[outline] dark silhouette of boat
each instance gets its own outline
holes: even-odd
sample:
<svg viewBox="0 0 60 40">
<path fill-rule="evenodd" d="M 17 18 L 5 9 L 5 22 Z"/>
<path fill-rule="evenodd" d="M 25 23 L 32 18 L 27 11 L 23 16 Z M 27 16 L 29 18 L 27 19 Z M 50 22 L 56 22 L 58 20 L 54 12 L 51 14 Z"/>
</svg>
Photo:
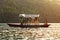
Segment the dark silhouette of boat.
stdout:
<svg viewBox="0 0 60 40">
<path fill-rule="evenodd" d="M 19 15 L 20 19 L 20 23 L 6 23 L 11 27 L 23 27 L 21 28 L 27 27 L 31 28 L 36 27 L 34 28 L 41 27 L 48 27 L 50 25 L 47 23 L 47 19 L 44 24 L 41 25 L 39 22 L 39 14 L 27 14 L 29 15 L 25 14 L 21 14 Z M 22 19 L 24 20 L 21 20 Z M 24 23 L 25 23 L 25 24 L 24 25 Z M 29 25 L 29 23 L 30 23 L 30 24 Z M 31 25 L 31 23 L 32 23 L 32 24 Z"/>
<path fill-rule="evenodd" d="M 50 24 L 44 25 L 46 24 L 40 25 L 22 25 L 19 23 L 9 23 L 7 24 L 11 27 L 20 27 L 25 28 L 23 27 L 28 28 L 26 27 L 32 28 L 43 27 L 48 27 L 49 25 Z"/>
</svg>

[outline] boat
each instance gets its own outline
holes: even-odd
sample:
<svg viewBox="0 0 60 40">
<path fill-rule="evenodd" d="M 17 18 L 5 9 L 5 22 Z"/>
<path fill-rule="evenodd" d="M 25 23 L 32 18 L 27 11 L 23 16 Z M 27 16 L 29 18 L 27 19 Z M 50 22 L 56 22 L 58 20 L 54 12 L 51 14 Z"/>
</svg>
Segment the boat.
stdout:
<svg viewBox="0 0 60 40">
<path fill-rule="evenodd" d="M 47 19 L 44 24 L 40 24 L 39 21 L 39 16 L 41 15 L 37 14 L 21 14 L 19 15 L 20 19 L 19 23 L 6 23 L 11 27 L 18 27 L 27 28 L 27 27 L 31 28 L 44 27 L 48 27 L 50 24 L 47 23 Z"/>
<path fill-rule="evenodd" d="M 50 25 L 21 25 L 20 23 L 16 24 L 18 23 L 9 23 L 7 24 L 11 27 L 20 27 L 25 28 L 23 27 L 28 28 L 33 28 L 36 27 L 34 28 L 41 27 L 48 27 Z"/>
</svg>

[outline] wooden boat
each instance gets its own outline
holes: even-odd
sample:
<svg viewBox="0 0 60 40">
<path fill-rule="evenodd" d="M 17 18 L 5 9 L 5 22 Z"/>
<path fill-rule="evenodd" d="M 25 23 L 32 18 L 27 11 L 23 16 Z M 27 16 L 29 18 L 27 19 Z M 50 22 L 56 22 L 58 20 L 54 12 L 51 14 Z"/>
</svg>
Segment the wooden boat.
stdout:
<svg viewBox="0 0 60 40">
<path fill-rule="evenodd" d="M 25 28 L 23 27 L 27 28 L 27 27 L 31 28 L 35 27 L 33 28 L 42 27 L 48 27 L 49 25 L 50 24 L 44 25 L 45 24 L 41 25 L 22 25 L 19 23 L 9 23 L 7 24 L 11 27 L 20 27 Z"/>
<path fill-rule="evenodd" d="M 49 26 L 49 24 L 47 24 L 47 19 L 44 24 L 42 25 L 39 23 L 38 19 L 39 19 L 39 15 L 38 14 L 31 15 L 31 14 L 27 15 L 26 14 L 21 14 L 19 16 L 21 18 L 20 20 L 21 22 L 20 23 L 7 23 L 10 27 L 23 27 L 24 28 L 24 27 L 29 27 L 32 28 L 35 27 L 36 29 L 37 27 L 48 27 Z M 22 22 L 21 20 L 23 17 L 25 18 Z M 31 20 L 30 22 L 28 22 L 30 17 L 30 20 Z M 28 19 L 27 21 L 25 19 Z M 30 23 L 29 25 L 28 23 Z M 31 21 L 32 21 L 32 22 Z M 24 24 L 25 23 L 25 24 Z M 32 24 L 31 24 L 32 23 Z M 34 24 L 34 25 L 33 25 Z"/>
</svg>

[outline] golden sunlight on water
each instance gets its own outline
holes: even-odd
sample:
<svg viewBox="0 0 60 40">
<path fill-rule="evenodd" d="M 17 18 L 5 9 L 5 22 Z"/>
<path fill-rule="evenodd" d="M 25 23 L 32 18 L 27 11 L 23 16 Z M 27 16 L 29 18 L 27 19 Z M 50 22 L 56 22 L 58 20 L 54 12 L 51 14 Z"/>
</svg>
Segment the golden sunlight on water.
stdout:
<svg viewBox="0 0 60 40">
<path fill-rule="evenodd" d="M 1 28 L 0 26 L 0 40 L 60 40 L 60 23 L 48 23 L 51 25 L 47 28 L 40 28 L 42 27 L 38 28 L 22 28 L 18 27 L 14 28 L 15 27 L 9 27 L 6 23 L 2 23 L 1 25 L 0 23 Z"/>
</svg>

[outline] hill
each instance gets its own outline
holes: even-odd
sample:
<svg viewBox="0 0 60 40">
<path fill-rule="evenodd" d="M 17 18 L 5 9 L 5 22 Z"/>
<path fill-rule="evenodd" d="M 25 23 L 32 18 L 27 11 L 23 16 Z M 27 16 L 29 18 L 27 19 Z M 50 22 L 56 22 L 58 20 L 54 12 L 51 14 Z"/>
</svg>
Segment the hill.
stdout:
<svg viewBox="0 0 60 40">
<path fill-rule="evenodd" d="M 29 14 L 33 14 L 31 13 L 35 14 L 33 13 L 37 14 L 40 14 L 40 22 L 44 22 L 46 17 L 49 23 L 50 22 L 60 22 L 60 6 L 58 1 L 53 1 L 39 0 L 0 0 L 0 22 L 7 22 L 5 23 L 10 22 L 19 22 L 19 16 L 17 15 L 24 13 Z"/>
</svg>

